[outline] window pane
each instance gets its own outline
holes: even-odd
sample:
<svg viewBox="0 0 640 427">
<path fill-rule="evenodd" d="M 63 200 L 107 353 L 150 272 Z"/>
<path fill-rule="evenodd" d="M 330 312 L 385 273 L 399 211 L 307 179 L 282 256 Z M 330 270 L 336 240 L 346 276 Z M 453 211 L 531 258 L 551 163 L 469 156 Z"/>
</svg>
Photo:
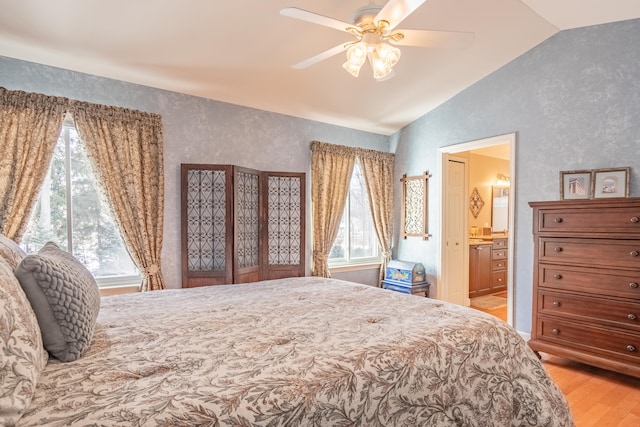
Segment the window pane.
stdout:
<svg viewBox="0 0 640 427">
<path fill-rule="evenodd" d="M 347 248 L 346 233 L 345 226 L 346 228 L 346 220 L 347 212 L 346 207 L 339 226 L 339 230 L 333 246 L 329 255 L 329 260 L 341 260 L 346 259 L 346 252 Z"/>
<path fill-rule="evenodd" d="M 65 174 L 65 145 L 62 136 L 55 147 L 52 161 L 46 176 L 25 233 L 20 244 L 27 253 L 35 253 L 49 241 L 57 243 L 61 248 L 66 249 L 68 245 L 67 232 L 67 205 L 66 198 L 67 192 Z"/>
<path fill-rule="evenodd" d="M 378 243 L 369 206 L 369 201 L 363 175 L 358 162 L 356 162 L 350 184 L 348 198 L 340 225 L 338 235 L 329 256 L 329 261 L 338 263 L 363 262 L 376 261 L 379 255 Z"/>
<path fill-rule="evenodd" d="M 107 205 L 102 202 L 91 167 L 82 143 L 79 139 L 75 128 L 70 128 L 71 192 L 73 240 L 72 253 L 97 277 L 137 274 L 137 270 L 131 260 L 121 240 L 113 219 Z"/>
<path fill-rule="evenodd" d="M 378 252 L 378 246 L 369 205 L 368 197 L 363 175 L 358 163 L 356 163 L 351 181 L 349 197 L 350 205 L 350 259 L 376 257 Z"/>
<path fill-rule="evenodd" d="M 97 278 L 120 276 L 135 276 L 139 274 L 121 240 L 108 207 L 102 201 L 96 185 L 96 179 L 90 167 L 85 148 L 73 126 L 64 126 L 54 154 L 51 165 L 21 244 L 27 252 L 37 252 L 47 241 L 53 241 L 63 249 L 70 251 Z M 65 154 L 65 146 L 69 147 L 69 179 L 71 190 L 68 195 Z M 71 224 L 72 231 L 71 236 L 72 245 L 69 249 L 68 224 Z M 67 221 L 70 207 L 71 222 Z"/>
</svg>

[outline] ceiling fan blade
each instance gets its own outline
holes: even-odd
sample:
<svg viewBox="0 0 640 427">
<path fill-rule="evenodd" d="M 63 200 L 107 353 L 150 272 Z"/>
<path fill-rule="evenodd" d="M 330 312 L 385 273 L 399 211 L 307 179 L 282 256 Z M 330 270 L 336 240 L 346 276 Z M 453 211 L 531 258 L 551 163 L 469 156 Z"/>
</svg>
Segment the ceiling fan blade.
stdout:
<svg viewBox="0 0 640 427">
<path fill-rule="evenodd" d="M 389 22 L 389 32 L 398 25 L 427 0 L 390 0 L 380 11 L 375 18 L 375 22 L 378 22 L 382 20 Z"/>
<path fill-rule="evenodd" d="M 436 48 L 462 48 L 467 47 L 473 43 L 475 37 L 474 33 L 466 32 L 439 31 L 425 30 L 402 30 L 395 31 L 404 35 L 404 39 L 397 41 L 389 40 L 393 45 L 414 46 Z"/>
<path fill-rule="evenodd" d="M 324 26 L 347 32 L 347 28 L 354 26 L 348 23 L 331 18 L 318 14 L 293 7 L 289 7 L 281 9 L 280 14 L 286 16 Z"/>
<path fill-rule="evenodd" d="M 303 69 L 336 55 L 346 50 L 348 43 L 343 43 L 341 44 L 298 63 L 293 65 L 292 68 L 297 69 Z"/>
</svg>

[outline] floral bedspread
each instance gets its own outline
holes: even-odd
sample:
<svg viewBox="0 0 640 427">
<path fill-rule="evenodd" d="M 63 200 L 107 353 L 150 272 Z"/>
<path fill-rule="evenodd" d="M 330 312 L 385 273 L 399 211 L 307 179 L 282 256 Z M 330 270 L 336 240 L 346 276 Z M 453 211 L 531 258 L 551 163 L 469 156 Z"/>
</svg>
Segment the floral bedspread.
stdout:
<svg viewBox="0 0 640 427">
<path fill-rule="evenodd" d="M 92 343 L 87 353 L 73 363 L 50 361 L 40 379 L 31 406 L 18 425 L 183 426 L 511 426 L 573 426 L 566 401 L 524 340 L 504 322 L 474 310 L 429 299 L 336 280 L 306 277 L 237 285 L 228 285 L 104 297 Z"/>
</svg>

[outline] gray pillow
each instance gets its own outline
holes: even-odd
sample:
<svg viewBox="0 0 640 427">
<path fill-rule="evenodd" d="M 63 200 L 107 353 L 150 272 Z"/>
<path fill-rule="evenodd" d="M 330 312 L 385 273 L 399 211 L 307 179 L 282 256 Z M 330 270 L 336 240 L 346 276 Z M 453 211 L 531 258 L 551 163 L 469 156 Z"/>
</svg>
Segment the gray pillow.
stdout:
<svg viewBox="0 0 640 427">
<path fill-rule="evenodd" d="M 5 236 L 0 233 L 0 257 L 3 257 L 12 268 L 14 269 L 27 254 L 19 247 L 19 245 Z"/>
<path fill-rule="evenodd" d="M 54 357 L 64 362 L 68 362 L 78 359 L 90 344 L 100 305 L 100 292 L 93 276 L 79 261 L 70 254 L 60 249 L 55 243 L 49 242 L 36 254 L 26 256 L 14 271 L 33 308 L 39 324 L 45 349 Z"/>
</svg>

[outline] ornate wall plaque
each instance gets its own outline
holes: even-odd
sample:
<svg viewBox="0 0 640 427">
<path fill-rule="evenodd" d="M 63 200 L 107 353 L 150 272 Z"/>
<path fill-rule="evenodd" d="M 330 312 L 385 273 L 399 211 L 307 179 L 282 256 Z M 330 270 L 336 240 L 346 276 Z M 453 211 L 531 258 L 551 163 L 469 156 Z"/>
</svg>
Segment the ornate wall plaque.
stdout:
<svg viewBox="0 0 640 427">
<path fill-rule="evenodd" d="M 401 180 L 403 184 L 403 195 L 402 226 L 401 233 L 403 238 L 410 236 L 417 236 L 422 237 L 424 241 L 429 238 L 428 229 L 428 180 L 431 175 L 427 171 L 423 175 L 407 177 L 405 173 Z"/>
<path fill-rule="evenodd" d="M 475 219 L 476 218 L 477 218 L 485 203 L 481 197 L 478 191 L 477 186 L 472 192 L 471 196 L 470 197 L 470 209 Z"/>
</svg>

